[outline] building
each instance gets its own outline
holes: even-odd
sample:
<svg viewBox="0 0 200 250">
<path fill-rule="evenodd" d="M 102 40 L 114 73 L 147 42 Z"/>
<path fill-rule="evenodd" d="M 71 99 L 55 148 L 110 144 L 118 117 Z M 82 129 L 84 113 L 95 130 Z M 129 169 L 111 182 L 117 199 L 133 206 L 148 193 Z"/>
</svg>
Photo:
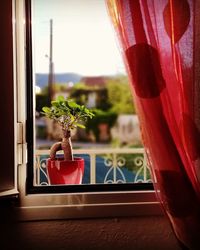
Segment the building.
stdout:
<svg viewBox="0 0 200 250">
<path fill-rule="evenodd" d="M 116 124 L 111 131 L 113 140 L 114 139 L 118 139 L 120 144 L 125 145 L 129 144 L 130 145 L 140 145 L 142 144 L 141 139 L 139 124 L 138 116 L 137 115 L 133 115 L 121 114 L 123 115 L 119 115 L 117 119 Z"/>
</svg>

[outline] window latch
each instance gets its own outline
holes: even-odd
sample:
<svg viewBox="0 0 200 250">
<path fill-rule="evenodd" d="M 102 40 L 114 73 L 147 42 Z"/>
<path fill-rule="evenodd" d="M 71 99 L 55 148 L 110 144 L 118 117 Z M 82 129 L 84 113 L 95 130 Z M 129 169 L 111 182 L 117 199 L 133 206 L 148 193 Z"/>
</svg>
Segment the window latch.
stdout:
<svg viewBox="0 0 200 250">
<path fill-rule="evenodd" d="M 17 125 L 17 161 L 18 165 L 23 165 L 21 164 L 27 163 L 27 145 L 24 141 L 24 137 L 23 135 L 24 131 L 24 127 L 22 122 L 18 122 Z"/>
</svg>

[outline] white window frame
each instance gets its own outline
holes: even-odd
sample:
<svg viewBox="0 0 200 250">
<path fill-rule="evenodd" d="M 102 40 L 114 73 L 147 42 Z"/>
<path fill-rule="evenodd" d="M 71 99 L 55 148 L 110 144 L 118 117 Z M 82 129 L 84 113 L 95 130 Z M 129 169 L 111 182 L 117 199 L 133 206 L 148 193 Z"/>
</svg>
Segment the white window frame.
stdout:
<svg viewBox="0 0 200 250">
<path fill-rule="evenodd" d="M 36 194 L 27 194 L 26 191 L 27 161 L 26 156 L 27 152 L 26 135 L 26 84 L 26 55 L 25 26 L 24 22 L 25 18 L 25 0 L 13 0 L 16 12 L 16 43 L 14 47 L 16 54 L 16 69 L 17 89 L 16 93 L 17 107 L 17 114 L 20 133 L 17 134 L 21 137 L 17 139 L 20 145 L 18 148 L 18 179 L 19 201 L 20 206 L 16 206 L 15 210 L 20 220 L 31 220 L 77 218 L 112 217 L 121 216 L 154 215 L 163 214 L 156 196 L 155 191 L 124 191 L 102 192 L 62 193 Z"/>
</svg>

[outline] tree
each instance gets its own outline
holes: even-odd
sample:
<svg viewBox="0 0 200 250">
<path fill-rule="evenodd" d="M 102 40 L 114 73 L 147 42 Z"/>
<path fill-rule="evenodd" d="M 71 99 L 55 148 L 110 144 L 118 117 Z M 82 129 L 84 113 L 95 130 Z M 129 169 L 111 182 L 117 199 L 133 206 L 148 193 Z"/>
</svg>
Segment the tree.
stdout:
<svg viewBox="0 0 200 250">
<path fill-rule="evenodd" d="M 86 127 L 81 123 L 88 121 L 86 120 L 89 118 L 93 118 L 94 114 L 88 109 L 83 105 L 79 105 L 71 100 L 66 100 L 63 96 L 59 96 L 56 100 L 51 102 L 51 107 L 44 107 L 42 108 L 43 112 L 42 113 L 47 117 L 53 120 L 59 124 L 61 126 L 63 134 L 62 138 L 62 142 L 58 142 L 53 144 L 50 150 L 50 157 L 53 161 L 54 160 L 56 156 L 56 152 L 60 150 L 63 150 L 64 154 L 64 160 L 73 160 L 72 148 L 71 143 L 71 130 L 77 127 L 84 128 Z"/>
<path fill-rule="evenodd" d="M 103 86 L 104 87 L 96 86 L 88 86 L 84 83 L 80 82 L 74 86 L 70 94 L 70 97 L 76 100 L 77 103 L 81 105 L 86 103 L 88 100 L 88 96 L 92 93 L 96 93 L 96 104 L 95 108 L 106 111 L 109 110 L 111 106 L 110 101 L 108 97 L 107 88 Z"/>
<path fill-rule="evenodd" d="M 88 120 L 87 123 L 87 128 L 88 132 L 89 130 L 93 131 L 94 134 L 97 142 L 101 141 L 100 140 L 99 133 L 100 135 L 99 125 L 102 124 L 107 124 L 109 130 L 108 131 L 110 137 L 110 128 L 114 126 L 115 122 L 116 122 L 117 116 L 116 112 L 110 111 L 105 111 L 97 109 L 94 109 L 93 112 L 95 115 L 95 116 L 92 120 Z"/>
<path fill-rule="evenodd" d="M 135 114 L 135 109 L 132 96 L 131 91 L 128 80 L 126 76 L 117 76 L 117 77 L 109 79 L 107 82 L 108 97 L 110 101 L 112 106 L 111 110 L 119 114 Z"/>
</svg>

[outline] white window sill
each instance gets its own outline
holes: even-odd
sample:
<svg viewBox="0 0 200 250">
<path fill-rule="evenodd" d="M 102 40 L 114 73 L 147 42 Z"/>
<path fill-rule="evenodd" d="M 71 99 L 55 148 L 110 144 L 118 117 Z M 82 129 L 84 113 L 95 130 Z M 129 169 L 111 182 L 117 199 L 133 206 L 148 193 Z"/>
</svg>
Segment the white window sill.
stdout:
<svg viewBox="0 0 200 250">
<path fill-rule="evenodd" d="M 140 191 L 134 192 L 120 192 L 98 193 L 76 194 L 60 194 L 40 195 L 36 194 L 32 195 L 28 195 L 21 198 L 21 206 L 16 208 L 15 211 L 17 214 L 17 218 L 22 221 L 33 220 L 44 220 L 67 219 L 94 218 L 110 217 L 133 216 L 143 216 L 162 215 L 163 213 L 160 205 L 156 198 L 154 191 Z"/>
</svg>

